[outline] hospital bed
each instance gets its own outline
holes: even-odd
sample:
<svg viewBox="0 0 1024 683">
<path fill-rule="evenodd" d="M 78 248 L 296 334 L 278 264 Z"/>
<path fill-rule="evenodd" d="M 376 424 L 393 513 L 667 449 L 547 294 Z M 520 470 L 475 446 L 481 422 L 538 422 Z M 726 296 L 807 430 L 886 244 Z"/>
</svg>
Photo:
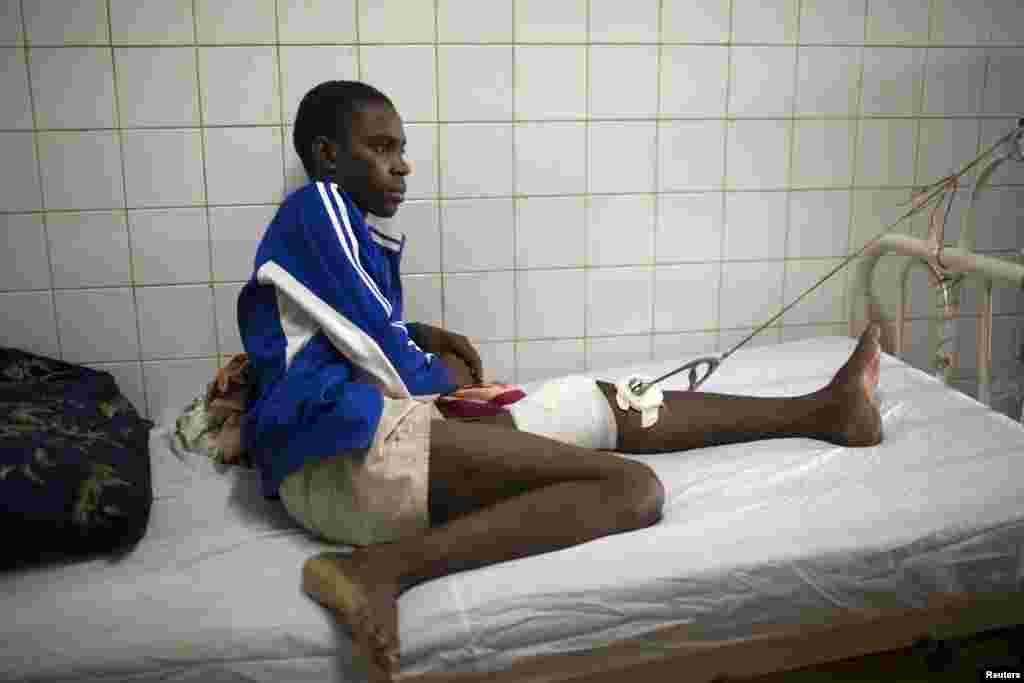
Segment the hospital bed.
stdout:
<svg viewBox="0 0 1024 683">
<path fill-rule="evenodd" d="M 885 440 L 877 447 L 849 449 L 804 439 L 782 439 L 701 449 L 681 454 L 627 456 L 650 464 L 666 486 L 664 520 L 645 530 L 598 539 L 575 547 L 444 577 L 415 587 L 399 600 L 403 679 L 427 683 L 446 681 L 684 680 L 709 681 L 786 671 L 906 647 L 926 636 L 945 638 L 1024 623 L 1024 427 L 947 385 L 955 358 L 946 339 L 938 350 L 948 362 L 936 376 L 901 361 L 905 309 L 891 325 L 878 388 Z M 171 427 L 163 424 L 149 434 L 154 498 L 147 533 L 131 553 L 119 558 L 60 563 L 0 574 L 0 681 L 360 681 L 363 670 L 344 628 L 300 591 L 300 570 L 307 557 L 331 548 L 300 529 L 277 502 L 263 499 L 255 470 L 219 466 L 206 457 L 172 447 Z M 821 387 L 850 354 L 854 339 L 827 337 L 741 350 L 702 387 L 707 391 L 773 396 L 799 394 Z M 871 273 L 883 254 L 896 254 L 910 263 L 928 262 L 983 288 L 978 358 L 990 361 L 991 287 L 1024 285 L 1024 264 L 973 253 L 966 242 L 941 253 L 929 240 L 894 234 L 867 253 L 855 270 L 851 333 L 863 327 L 862 309 L 879 314 Z M 670 369 L 672 363 L 645 363 L 591 374 L 612 380 L 635 372 L 654 377 Z"/>
</svg>

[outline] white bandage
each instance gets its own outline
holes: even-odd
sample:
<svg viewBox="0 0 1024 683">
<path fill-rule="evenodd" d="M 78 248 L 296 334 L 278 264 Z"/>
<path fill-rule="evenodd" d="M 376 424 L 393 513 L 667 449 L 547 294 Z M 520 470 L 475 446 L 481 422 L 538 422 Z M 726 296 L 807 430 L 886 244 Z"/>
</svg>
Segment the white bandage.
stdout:
<svg viewBox="0 0 1024 683">
<path fill-rule="evenodd" d="M 649 382 L 650 378 L 635 376 L 631 376 L 619 381 L 615 384 L 617 391 L 616 395 L 618 406 L 623 410 L 636 410 L 641 413 L 641 424 L 642 428 L 648 428 L 656 424 L 659 414 L 659 409 L 664 401 L 663 393 L 660 388 L 653 386 L 648 387 L 644 393 L 637 395 L 629 386 L 632 381 L 637 380 L 644 383 Z"/>
<path fill-rule="evenodd" d="M 529 393 L 527 397 L 508 406 L 518 429 L 588 449 L 614 450 L 617 445 L 617 427 L 612 409 L 604 395 L 593 379 L 576 375 L 550 381 L 537 390 Z"/>
</svg>

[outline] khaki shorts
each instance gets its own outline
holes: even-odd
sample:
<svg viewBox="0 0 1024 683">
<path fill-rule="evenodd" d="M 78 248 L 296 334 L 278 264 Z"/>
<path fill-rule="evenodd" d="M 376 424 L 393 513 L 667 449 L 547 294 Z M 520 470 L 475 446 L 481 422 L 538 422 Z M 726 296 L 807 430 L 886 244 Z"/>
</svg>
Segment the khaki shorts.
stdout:
<svg viewBox="0 0 1024 683">
<path fill-rule="evenodd" d="M 373 441 L 368 450 L 341 454 L 310 463 L 285 478 L 280 488 L 280 497 L 289 514 L 308 530 L 332 543 L 360 546 L 393 541 L 421 533 L 429 527 L 428 492 L 430 426 L 431 420 L 444 418 L 432 402 L 384 397 L 383 412 Z"/>
</svg>

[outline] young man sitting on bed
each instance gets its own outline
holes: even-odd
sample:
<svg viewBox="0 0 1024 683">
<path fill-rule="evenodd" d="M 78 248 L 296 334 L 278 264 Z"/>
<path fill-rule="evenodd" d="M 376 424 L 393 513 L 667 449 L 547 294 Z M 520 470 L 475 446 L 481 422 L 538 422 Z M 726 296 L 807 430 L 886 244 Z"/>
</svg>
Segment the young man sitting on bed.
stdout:
<svg viewBox="0 0 1024 683">
<path fill-rule="evenodd" d="M 660 519 L 665 491 L 651 468 L 607 451 L 648 454 L 775 437 L 808 437 L 850 446 L 872 446 L 881 440 L 881 422 L 872 394 L 878 380 L 880 352 L 877 327 L 868 328 L 848 361 L 827 386 L 812 394 L 790 398 L 759 398 L 666 390 L 659 420 L 643 428 L 639 412 L 618 408 L 613 384 L 580 379 L 564 384 L 558 415 L 512 406 L 512 415 L 487 420 L 443 419 L 434 402 L 385 396 L 380 378 L 396 372 L 410 395 L 445 394 L 478 383 L 483 376 L 479 356 L 464 336 L 403 321 L 398 264 L 403 243 L 368 226 L 372 220 L 394 216 L 403 200 L 410 168 L 404 157 L 405 137 L 400 116 L 386 96 L 363 83 L 332 81 L 318 85 L 303 98 L 296 117 L 293 142 L 312 182 L 285 199 L 260 244 L 255 261 L 256 272 L 238 297 L 239 328 L 253 371 L 253 388 L 243 426 L 243 444 L 260 467 L 267 497 L 279 496 L 291 514 L 310 530 L 334 542 L 361 546 L 349 555 L 324 553 L 304 566 L 304 590 L 346 621 L 382 681 L 398 664 L 397 599 L 401 592 L 419 583 L 454 572 L 546 552 L 654 524 Z"/>
</svg>

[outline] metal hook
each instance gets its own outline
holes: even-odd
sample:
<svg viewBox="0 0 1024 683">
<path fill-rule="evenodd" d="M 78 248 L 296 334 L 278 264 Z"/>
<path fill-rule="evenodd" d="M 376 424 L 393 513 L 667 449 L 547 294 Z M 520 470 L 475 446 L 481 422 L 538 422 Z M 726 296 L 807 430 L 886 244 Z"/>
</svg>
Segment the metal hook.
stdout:
<svg viewBox="0 0 1024 683">
<path fill-rule="evenodd" d="M 719 367 L 723 358 L 718 356 L 707 356 L 693 360 L 658 378 L 649 382 L 644 382 L 638 378 L 631 380 L 628 385 L 631 392 L 638 396 L 644 394 L 649 387 L 685 370 L 689 370 L 688 376 L 689 386 L 685 391 L 694 391 L 704 383 Z M 702 376 L 698 376 L 698 369 L 705 365 L 707 367 Z"/>
</svg>

